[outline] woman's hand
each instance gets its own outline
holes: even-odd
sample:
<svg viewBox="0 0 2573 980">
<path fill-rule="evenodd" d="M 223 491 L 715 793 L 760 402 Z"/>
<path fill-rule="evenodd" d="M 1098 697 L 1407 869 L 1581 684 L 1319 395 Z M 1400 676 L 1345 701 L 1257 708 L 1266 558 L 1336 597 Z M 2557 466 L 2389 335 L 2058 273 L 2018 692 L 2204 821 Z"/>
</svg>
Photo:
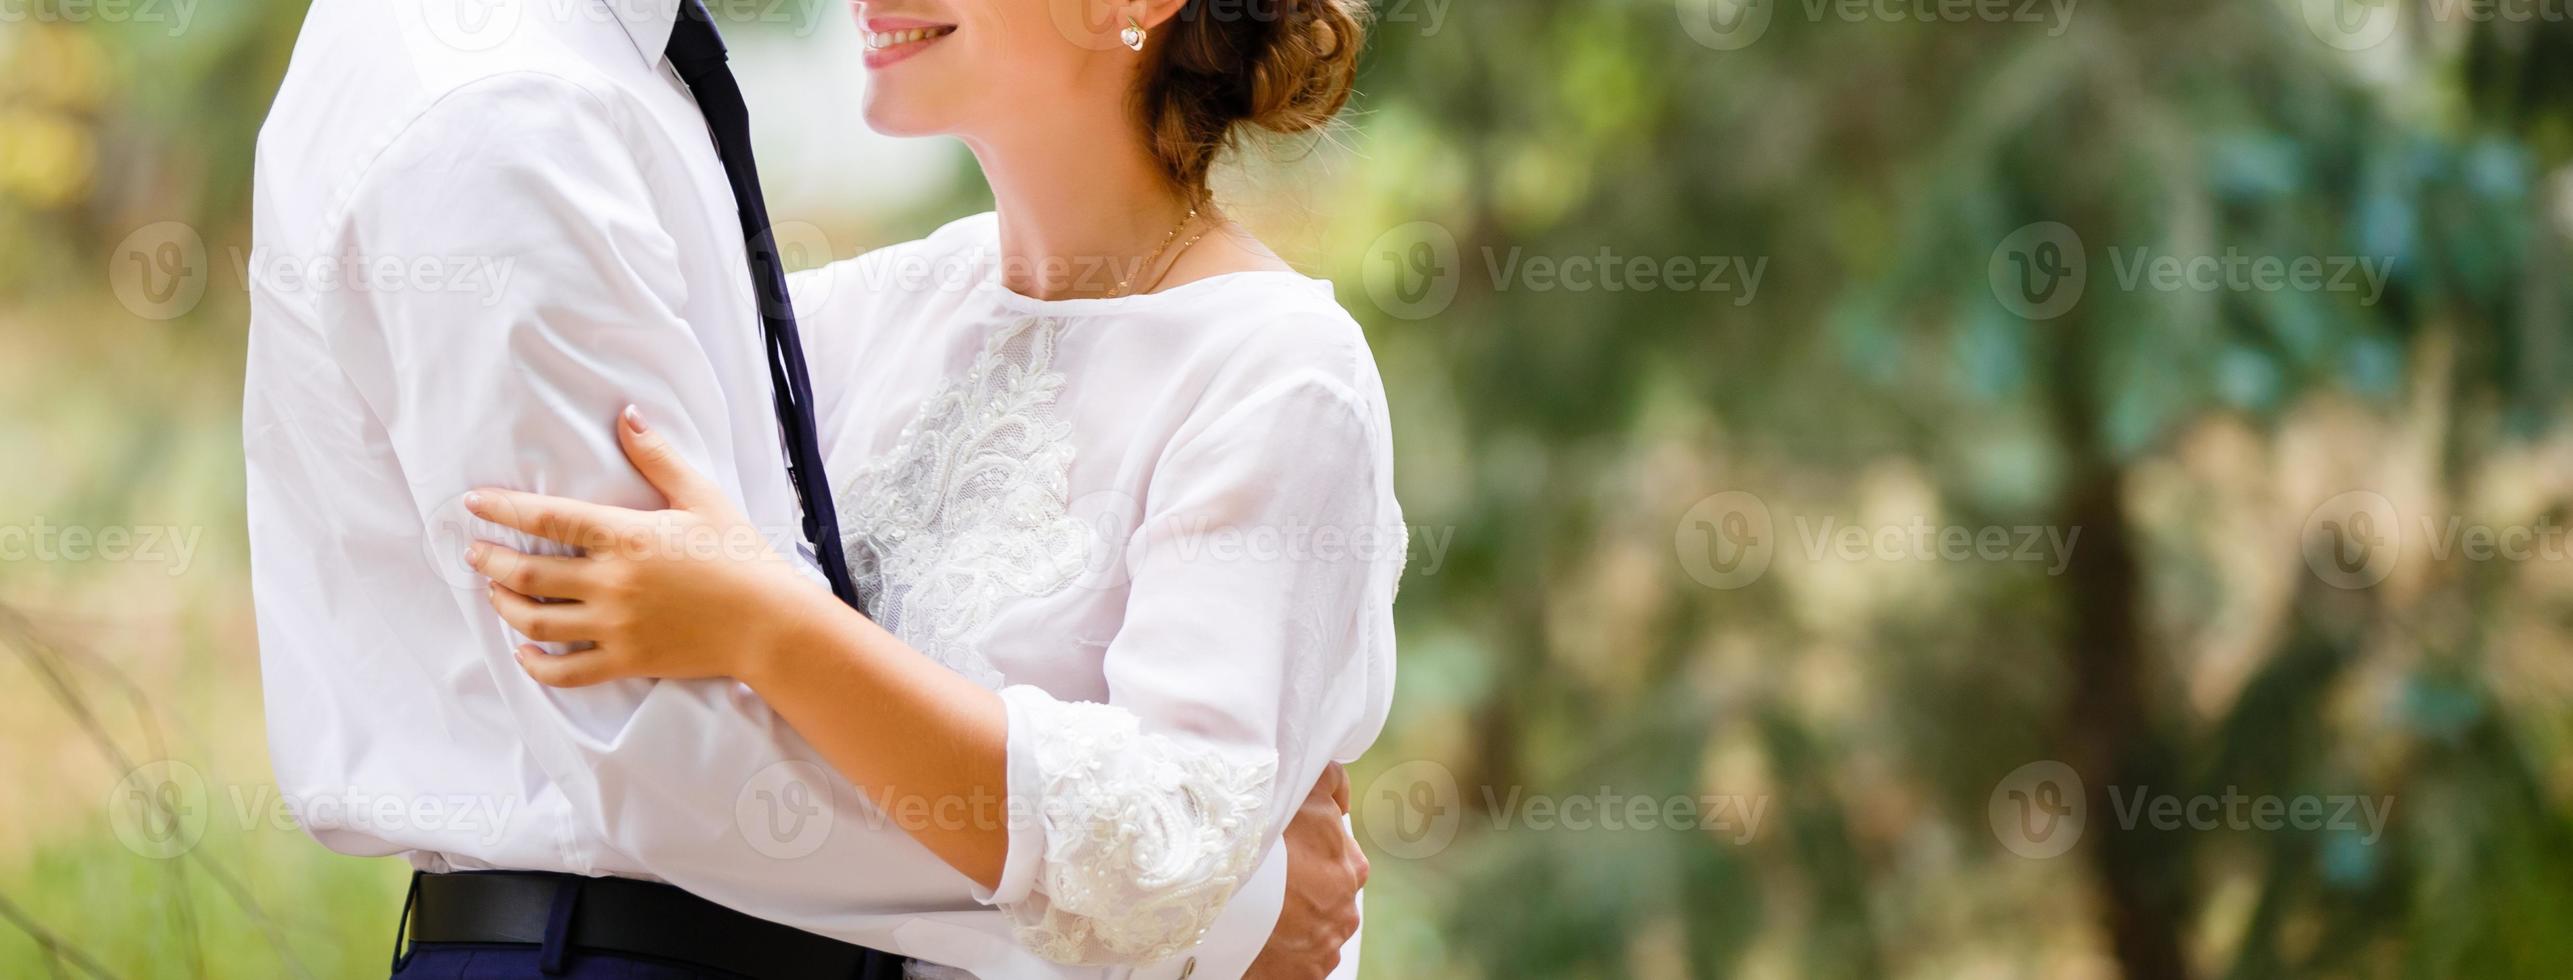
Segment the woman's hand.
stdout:
<svg viewBox="0 0 2573 980">
<path fill-rule="evenodd" d="M 571 645 L 575 652 L 556 655 L 525 643 L 516 659 L 535 680 L 551 686 L 575 687 L 634 677 L 751 679 L 795 617 L 838 604 L 827 592 L 797 573 L 719 487 L 695 470 L 630 406 L 620 415 L 619 440 L 633 465 L 668 502 L 670 510 L 638 511 L 537 494 L 487 489 L 468 494 L 465 507 L 478 517 L 582 550 L 577 557 L 529 555 L 492 542 L 476 542 L 468 551 L 468 564 L 492 580 L 491 604 L 505 621 L 532 640 Z"/>
<path fill-rule="evenodd" d="M 695 471 L 629 406 L 618 425 L 620 443 L 638 470 L 666 499 L 670 509 L 646 512 L 527 493 L 478 489 L 465 504 L 478 517 L 582 550 L 578 557 L 532 556 L 489 542 L 477 542 L 468 557 L 473 567 L 494 580 L 490 601 L 506 622 L 535 641 L 572 645 L 574 652 L 557 655 L 523 644 L 516 658 L 531 677 L 546 685 L 571 688 L 627 678 L 731 677 L 747 684 L 842 775 L 890 814 L 907 801 L 980 800 L 1007 793 L 1007 715 L 999 696 L 911 649 L 792 566 L 716 485 Z M 986 888 L 997 887 L 1010 838 L 1004 821 L 932 821 L 905 829 L 942 859 Z M 800 541 L 800 528 L 784 528 L 779 535 Z"/>
</svg>

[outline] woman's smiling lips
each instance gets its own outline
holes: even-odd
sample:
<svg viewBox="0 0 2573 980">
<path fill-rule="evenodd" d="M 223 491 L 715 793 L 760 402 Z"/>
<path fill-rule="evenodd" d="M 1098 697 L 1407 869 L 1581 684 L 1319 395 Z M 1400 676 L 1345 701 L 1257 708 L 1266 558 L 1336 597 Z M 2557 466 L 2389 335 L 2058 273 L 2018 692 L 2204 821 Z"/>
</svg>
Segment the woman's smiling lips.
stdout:
<svg viewBox="0 0 2573 980">
<path fill-rule="evenodd" d="M 956 30 L 955 25 L 898 17 L 868 17 L 861 22 L 860 27 L 866 48 L 864 63 L 868 69 L 879 69 L 909 57 L 934 44 Z"/>
</svg>

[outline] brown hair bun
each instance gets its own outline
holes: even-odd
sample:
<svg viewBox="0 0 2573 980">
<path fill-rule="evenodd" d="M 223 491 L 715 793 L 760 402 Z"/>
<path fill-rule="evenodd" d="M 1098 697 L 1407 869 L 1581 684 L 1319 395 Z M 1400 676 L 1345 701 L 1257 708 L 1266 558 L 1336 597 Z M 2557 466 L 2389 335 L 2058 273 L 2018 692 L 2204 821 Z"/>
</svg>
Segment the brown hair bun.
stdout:
<svg viewBox="0 0 2573 980">
<path fill-rule="evenodd" d="M 1327 126 L 1350 98 L 1368 14 L 1365 0 L 1190 0 L 1160 28 L 1159 63 L 1149 70 L 1141 90 L 1141 113 L 1151 145 L 1173 182 L 1193 196 L 1204 197 L 1213 160 L 1248 126 L 1280 134 L 1304 133 Z"/>
</svg>

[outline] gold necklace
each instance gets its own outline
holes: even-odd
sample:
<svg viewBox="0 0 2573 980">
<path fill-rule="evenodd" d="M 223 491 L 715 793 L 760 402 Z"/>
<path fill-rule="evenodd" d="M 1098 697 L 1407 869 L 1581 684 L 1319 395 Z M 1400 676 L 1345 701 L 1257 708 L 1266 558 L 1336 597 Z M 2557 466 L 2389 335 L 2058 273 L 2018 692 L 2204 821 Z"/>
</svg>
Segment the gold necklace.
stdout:
<svg viewBox="0 0 2573 980">
<path fill-rule="evenodd" d="M 1151 253 L 1134 268 L 1136 273 L 1153 267 L 1183 230 L 1196 221 L 1199 215 L 1198 209 L 1192 205 L 1179 223 L 1175 224 Z M 1106 298 L 1117 298 L 1125 296 L 1134 278 L 1131 274 L 1117 282 L 1113 290 Z M 1183 253 L 1205 235 L 1202 230 L 1180 247 Z M 1157 277 L 1153 282 L 1157 285 L 1161 278 Z"/>
<path fill-rule="evenodd" d="M 1160 285 L 1175 268 L 1178 260 L 1213 229 L 1202 230 L 1181 242 L 1177 248 L 1170 253 L 1170 261 L 1154 279 L 1145 286 L 1145 292 L 1149 293 Z"/>
</svg>

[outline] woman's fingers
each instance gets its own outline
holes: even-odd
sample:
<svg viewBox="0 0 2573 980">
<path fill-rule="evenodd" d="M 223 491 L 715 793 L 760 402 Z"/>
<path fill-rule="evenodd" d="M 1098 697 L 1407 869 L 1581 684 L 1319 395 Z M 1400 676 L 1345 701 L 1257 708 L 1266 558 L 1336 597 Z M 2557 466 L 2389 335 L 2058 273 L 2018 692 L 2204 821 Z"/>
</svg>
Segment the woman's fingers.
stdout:
<svg viewBox="0 0 2573 980">
<path fill-rule="evenodd" d="M 673 509 L 694 510 L 716 492 L 711 483 L 688 462 L 662 434 L 645 423 L 638 408 L 629 404 L 621 414 L 618 428 L 620 440 L 627 457 L 645 479 L 660 492 Z"/>
<path fill-rule="evenodd" d="M 596 593 L 591 577 L 599 570 L 597 563 L 584 559 L 529 554 L 488 542 L 477 542 L 468 549 L 468 565 L 489 579 L 521 595 L 561 599 L 586 599 Z"/>
<path fill-rule="evenodd" d="M 529 639 L 540 642 L 567 643 L 599 639 L 591 625 L 588 608 L 577 602 L 540 602 L 496 582 L 489 589 L 490 602 L 495 610 L 507 624 Z"/>
<path fill-rule="evenodd" d="M 621 660 L 611 650 L 601 649 L 552 655 L 530 643 L 516 648 L 516 659 L 531 678 L 546 686 L 562 688 L 585 687 L 633 675 L 623 667 Z"/>
<path fill-rule="evenodd" d="M 483 519 L 543 538 L 590 550 L 607 548 L 621 543 L 628 529 L 643 526 L 639 512 L 566 498 L 496 489 L 480 489 L 467 494 L 463 500 L 468 511 Z"/>
</svg>

